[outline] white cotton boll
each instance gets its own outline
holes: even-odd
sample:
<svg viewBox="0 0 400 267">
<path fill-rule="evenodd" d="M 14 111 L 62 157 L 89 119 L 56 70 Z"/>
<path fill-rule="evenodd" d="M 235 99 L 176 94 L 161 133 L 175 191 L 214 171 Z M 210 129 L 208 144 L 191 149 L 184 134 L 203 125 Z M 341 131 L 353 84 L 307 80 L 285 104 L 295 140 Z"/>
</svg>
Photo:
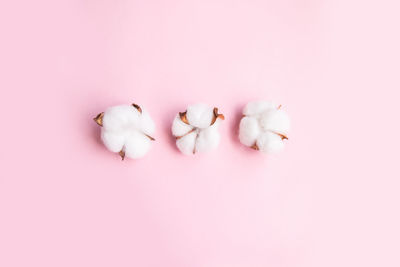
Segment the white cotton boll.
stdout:
<svg viewBox="0 0 400 267">
<path fill-rule="evenodd" d="M 218 128 L 220 121 L 224 119 L 223 115 L 218 113 L 218 109 L 209 107 L 203 104 L 188 106 L 187 111 L 179 113 L 174 119 L 172 126 L 172 133 L 176 139 L 176 145 L 181 152 L 185 154 L 194 154 L 198 152 L 205 152 L 214 149 L 219 145 L 220 139 Z"/>
<path fill-rule="evenodd" d="M 135 104 L 130 105 L 122 105 L 109 108 L 104 112 L 97 115 L 94 119 L 98 125 L 102 126 L 101 133 L 101 138 L 106 148 L 113 152 L 119 153 L 123 160 L 125 156 L 134 159 L 143 157 L 150 150 L 151 143 L 154 139 L 152 136 L 155 130 L 154 122 L 146 110 Z"/>
<path fill-rule="evenodd" d="M 270 132 L 266 132 L 262 134 L 261 134 L 259 138 L 257 140 L 257 145 L 260 151 L 266 153 L 276 153 L 281 151 L 284 147 L 284 143 L 281 138 L 280 136 Z"/>
<path fill-rule="evenodd" d="M 187 108 L 187 117 L 189 124 L 195 127 L 200 128 L 205 128 L 209 127 L 213 118 L 213 108 L 210 107 L 204 104 L 195 104 L 197 105 L 192 105 Z"/>
<path fill-rule="evenodd" d="M 134 159 L 141 158 L 149 151 L 151 145 L 151 141 L 147 136 L 142 133 L 134 131 L 127 136 L 125 146 L 125 155 L 130 158 Z"/>
<path fill-rule="evenodd" d="M 205 152 L 211 150 L 215 148 L 219 145 L 220 139 L 220 135 L 218 131 L 218 123 L 215 123 L 215 124 L 201 131 L 200 132 L 197 139 L 196 144 L 196 152 Z"/>
<path fill-rule="evenodd" d="M 277 132 L 281 134 L 287 135 L 289 131 L 290 127 L 290 120 L 287 114 L 282 110 L 278 110 L 274 109 L 276 110 L 270 110 L 263 113 L 260 117 L 260 123 L 263 129 L 266 130 Z"/>
<path fill-rule="evenodd" d="M 245 115 L 241 120 L 239 128 L 239 139 L 241 143 L 256 150 L 267 153 L 274 153 L 282 150 L 290 128 L 290 120 L 287 114 L 282 110 L 280 108 L 269 102 L 257 101 L 259 102 L 251 102 L 244 108 L 243 113 Z"/>
<path fill-rule="evenodd" d="M 194 154 L 195 150 L 196 139 L 197 137 L 197 132 L 192 132 L 188 134 L 187 134 L 184 136 L 178 139 L 177 138 L 176 144 L 179 150 L 184 154 L 189 155 Z"/>
<path fill-rule="evenodd" d="M 243 114 L 247 116 L 251 116 L 260 114 L 270 109 L 275 109 L 277 106 L 274 104 L 270 102 L 260 101 L 256 101 L 252 102 L 249 102 L 245 107 L 243 110 Z"/>
<path fill-rule="evenodd" d="M 177 115 L 174 120 L 172 126 L 172 134 L 175 136 L 182 136 L 184 135 L 193 129 L 194 127 L 185 123 L 181 120 L 179 115 Z"/>
<path fill-rule="evenodd" d="M 251 146 L 255 144 L 257 138 L 260 134 L 261 133 L 259 123 L 257 119 L 252 117 L 243 117 L 241 121 L 240 120 L 239 133 L 239 138 L 241 143 L 247 146 Z"/>
</svg>

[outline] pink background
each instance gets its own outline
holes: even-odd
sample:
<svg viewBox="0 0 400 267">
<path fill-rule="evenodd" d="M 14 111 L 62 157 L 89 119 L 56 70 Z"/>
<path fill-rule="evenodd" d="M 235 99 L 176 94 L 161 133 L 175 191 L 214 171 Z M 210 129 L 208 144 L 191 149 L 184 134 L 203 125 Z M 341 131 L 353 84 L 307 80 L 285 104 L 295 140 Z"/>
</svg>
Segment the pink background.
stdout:
<svg viewBox="0 0 400 267">
<path fill-rule="evenodd" d="M 1 1 L 0 6 L 0 95 L 1 129 L 0 148 L 0 266 L 163 266 L 168 267 L 309 266 L 400 266 L 399 125 L 400 70 L 399 5 L 397 1 L 238 0 L 172 1 L 151 0 L 147 1 L 43 1 Z M 99 130 L 91 118 L 111 105 L 135 102 L 147 108 L 157 124 L 156 142 L 145 159 L 121 161 L 118 156 L 107 151 L 100 142 Z M 241 145 L 236 132 L 241 109 L 248 101 L 256 99 L 272 100 L 282 105 L 292 118 L 293 126 L 285 152 L 275 156 L 263 156 Z M 170 133 L 170 124 L 175 114 L 194 102 L 205 102 L 219 107 L 227 118 L 220 129 L 223 139 L 218 149 L 210 154 L 185 157 L 178 152 Z"/>
</svg>

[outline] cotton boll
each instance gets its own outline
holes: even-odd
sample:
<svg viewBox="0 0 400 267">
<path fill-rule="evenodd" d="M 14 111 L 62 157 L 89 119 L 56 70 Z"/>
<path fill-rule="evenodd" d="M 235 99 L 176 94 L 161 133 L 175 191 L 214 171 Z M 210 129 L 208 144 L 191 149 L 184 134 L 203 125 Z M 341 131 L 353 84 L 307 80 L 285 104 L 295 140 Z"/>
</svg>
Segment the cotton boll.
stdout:
<svg viewBox="0 0 400 267">
<path fill-rule="evenodd" d="M 179 115 L 177 115 L 174 120 L 172 126 L 172 134 L 175 136 L 182 136 L 184 135 L 193 129 L 194 127 L 185 123 L 180 119 Z"/>
<path fill-rule="evenodd" d="M 184 136 L 178 139 L 177 138 L 176 144 L 178 148 L 182 153 L 187 155 L 194 154 L 195 152 L 195 147 L 197 135 L 197 132 L 192 132 L 188 134 L 187 134 Z"/>
<path fill-rule="evenodd" d="M 185 154 L 194 154 L 198 152 L 203 152 L 211 150 L 217 147 L 220 141 L 220 136 L 218 130 L 219 122 L 224 119 L 223 115 L 218 113 L 218 109 L 209 107 L 203 104 L 196 104 L 198 105 L 189 106 L 185 112 L 180 112 L 174 119 L 172 126 L 172 133 L 176 139 L 176 145 L 181 152 Z"/>
<path fill-rule="evenodd" d="M 251 146 L 255 144 L 257 138 L 260 134 L 261 133 L 259 123 L 257 119 L 252 117 L 245 117 L 240 121 L 239 138 L 241 143 L 247 146 Z"/>
<path fill-rule="evenodd" d="M 280 152 L 284 147 L 284 143 L 282 140 L 280 136 L 270 132 L 266 132 L 262 134 L 261 134 L 256 143 L 258 148 L 262 152 L 269 153 L 273 153 Z"/>
<path fill-rule="evenodd" d="M 252 116 L 260 114 L 264 112 L 265 111 L 276 108 L 276 105 L 270 102 L 260 101 L 253 101 L 255 102 L 251 102 L 246 105 L 243 111 L 243 114 L 246 116 Z"/>
<path fill-rule="evenodd" d="M 97 115 L 94 119 L 98 125 L 102 126 L 101 133 L 101 138 L 105 146 L 111 151 L 119 154 L 124 159 L 125 157 L 134 158 L 141 158 L 150 150 L 151 143 L 154 139 L 152 136 L 155 130 L 155 126 L 153 121 L 147 111 L 135 104 L 130 105 L 122 105 L 109 108 L 104 112 Z"/>
<path fill-rule="evenodd" d="M 273 153 L 281 151 L 284 147 L 284 143 L 290 128 L 290 119 L 286 113 L 278 107 L 269 102 L 258 101 L 247 104 L 243 111 L 244 116 L 241 120 L 239 128 L 239 139 L 241 143 L 256 150 L 267 153 Z"/>
<path fill-rule="evenodd" d="M 213 108 L 210 107 L 204 104 L 197 104 L 195 105 L 189 106 L 187 109 L 187 117 L 189 124 L 195 127 L 200 128 L 205 128 L 209 127 L 213 118 Z"/>
<path fill-rule="evenodd" d="M 288 132 L 290 128 L 290 120 L 287 114 L 282 110 L 278 110 L 272 109 L 274 110 L 269 110 L 263 113 L 260 118 L 260 123 L 263 129 L 265 130 L 277 132 L 286 135 Z"/>
</svg>

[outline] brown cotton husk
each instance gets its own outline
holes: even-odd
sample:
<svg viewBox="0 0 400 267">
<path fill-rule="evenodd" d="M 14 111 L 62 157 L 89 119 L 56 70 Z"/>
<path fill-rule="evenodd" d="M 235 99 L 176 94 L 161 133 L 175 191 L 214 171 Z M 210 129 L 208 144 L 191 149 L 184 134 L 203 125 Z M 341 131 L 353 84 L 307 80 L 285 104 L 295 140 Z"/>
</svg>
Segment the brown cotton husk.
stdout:
<svg viewBox="0 0 400 267">
<path fill-rule="evenodd" d="M 286 140 L 284 139 L 288 140 L 288 137 L 282 134 L 277 134 L 283 139 L 281 140 Z"/>
<path fill-rule="evenodd" d="M 141 114 L 142 112 L 142 110 L 140 106 L 134 103 L 132 103 L 132 106 L 137 109 Z"/>
<path fill-rule="evenodd" d="M 151 141 L 156 141 L 154 140 L 156 139 L 151 136 L 147 134 L 145 134 L 147 138 L 148 137 Z"/>
<path fill-rule="evenodd" d="M 186 124 L 190 125 L 187 118 L 187 111 L 183 112 L 179 112 L 180 119 Z"/>
<path fill-rule="evenodd" d="M 126 151 L 122 150 L 118 153 L 121 157 L 121 160 L 124 160 L 125 156 L 125 152 Z"/>
<path fill-rule="evenodd" d="M 277 132 L 271 131 L 273 133 L 280 136 L 282 140 L 286 140 L 284 139 L 288 140 L 288 137 L 285 135 Z"/>
<path fill-rule="evenodd" d="M 255 150 L 259 150 L 259 148 L 257 144 L 255 143 L 254 145 L 249 148 L 251 148 Z"/>
<path fill-rule="evenodd" d="M 104 112 L 103 112 L 101 113 L 100 113 L 93 119 L 99 126 L 103 126 L 103 122 Z"/>
<path fill-rule="evenodd" d="M 223 114 L 219 114 L 218 112 L 218 108 L 215 107 L 213 110 L 213 116 L 214 114 L 212 121 L 210 125 L 213 125 L 216 121 L 218 118 L 222 120 L 226 119 L 225 118 Z"/>
</svg>

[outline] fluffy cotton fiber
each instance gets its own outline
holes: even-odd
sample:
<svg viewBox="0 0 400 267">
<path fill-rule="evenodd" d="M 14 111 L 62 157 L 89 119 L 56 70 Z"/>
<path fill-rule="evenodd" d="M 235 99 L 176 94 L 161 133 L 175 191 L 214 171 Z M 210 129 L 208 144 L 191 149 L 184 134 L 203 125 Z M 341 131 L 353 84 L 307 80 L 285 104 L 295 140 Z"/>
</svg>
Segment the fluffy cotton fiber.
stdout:
<svg viewBox="0 0 400 267">
<path fill-rule="evenodd" d="M 196 104 L 188 107 L 187 111 L 177 114 L 172 125 L 172 133 L 176 139 L 176 145 L 181 152 L 188 155 L 211 150 L 217 147 L 220 141 L 220 137 L 218 129 L 220 121 L 224 119 L 223 115 L 218 113 L 218 108 L 212 108 L 204 104 Z"/>
<path fill-rule="evenodd" d="M 277 106 L 269 102 L 257 101 L 259 102 L 251 102 L 247 104 L 243 111 L 243 117 L 241 120 L 239 130 L 239 138 L 241 143 L 254 149 L 267 153 L 272 153 L 281 151 L 284 146 L 284 141 L 287 137 L 290 127 L 290 121 L 287 114 Z"/>
<path fill-rule="evenodd" d="M 154 139 L 152 136 L 155 130 L 155 124 L 147 111 L 136 104 L 130 105 L 121 105 L 108 108 L 105 112 L 101 113 L 93 120 L 102 127 L 101 132 L 101 138 L 105 146 L 111 151 L 119 154 L 123 159 L 126 157 L 135 159 L 143 157 L 150 150 L 151 143 Z"/>
</svg>

